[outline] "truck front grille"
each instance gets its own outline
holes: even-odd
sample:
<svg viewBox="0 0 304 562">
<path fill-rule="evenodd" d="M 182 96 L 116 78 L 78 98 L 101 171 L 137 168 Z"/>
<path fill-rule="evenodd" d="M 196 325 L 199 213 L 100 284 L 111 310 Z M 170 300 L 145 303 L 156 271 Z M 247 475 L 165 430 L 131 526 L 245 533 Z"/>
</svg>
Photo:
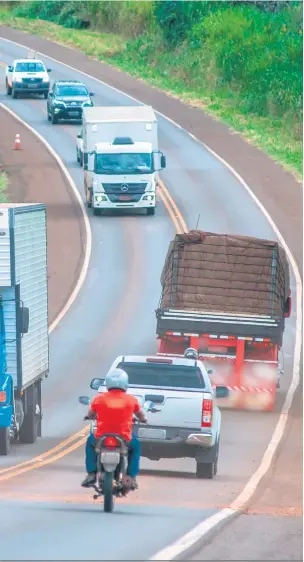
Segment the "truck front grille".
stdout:
<svg viewBox="0 0 304 562">
<path fill-rule="evenodd" d="M 108 196 L 111 195 L 119 196 L 120 195 L 131 195 L 129 196 L 138 195 L 143 195 L 147 186 L 147 183 L 117 183 L 113 184 L 103 183 L 103 187 L 105 192 Z"/>
<path fill-rule="evenodd" d="M 26 84 L 37 84 L 42 82 L 42 78 L 38 78 L 37 77 L 33 78 L 22 78 L 22 81 Z"/>
</svg>

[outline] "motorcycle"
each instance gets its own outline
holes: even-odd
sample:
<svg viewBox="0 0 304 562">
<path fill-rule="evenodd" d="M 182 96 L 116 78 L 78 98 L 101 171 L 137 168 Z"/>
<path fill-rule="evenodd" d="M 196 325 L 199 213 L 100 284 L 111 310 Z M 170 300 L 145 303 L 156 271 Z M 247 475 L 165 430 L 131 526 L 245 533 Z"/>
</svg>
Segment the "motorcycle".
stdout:
<svg viewBox="0 0 304 562">
<path fill-rule="evenodd" d="M 104 512 L 109 513 L 113 511 L 114 507 L 114 497 L 125 497 L 130 491 L 135 489 L 129 476 L 127 476 L 128 456 L 128 443 L 118 435 L 114 434 L 105 434 L 97 440 L 95 449 L 97 454 L 97 479 L 96 484 L 92 486 L 96 493 L 92 496 L 95 500 L 102 496 L 104 497 Z M 144 403 L 143 408 L 148 412 L 156 413 L 160 411 L 151 400 Z M 86 396 L 80 396 L 78 400 L 82 404 L 86 406 L 90 406 L 90 399 Z M 91 434 L 94 430 L 95 422 L 91 420 Z M 136 419 L 133 423 L 137 423 Z"/>
</svg>

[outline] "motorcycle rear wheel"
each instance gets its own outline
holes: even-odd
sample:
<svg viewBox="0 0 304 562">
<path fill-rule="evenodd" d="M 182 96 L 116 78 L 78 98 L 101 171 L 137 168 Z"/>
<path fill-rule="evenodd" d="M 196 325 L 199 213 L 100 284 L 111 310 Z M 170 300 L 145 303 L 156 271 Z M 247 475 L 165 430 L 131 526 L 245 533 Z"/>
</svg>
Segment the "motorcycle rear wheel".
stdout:
<svg viewBox="0 0 304 562">
<path fill-rule="evenodd" d="M 114 473 L 112 472 L 105 472 L 104 475 L 103 483 L 104 503 L 104 512 L 108 513 L 112 512 L 114 507 L 113 486 L 113 481 Z"/>
</svg>

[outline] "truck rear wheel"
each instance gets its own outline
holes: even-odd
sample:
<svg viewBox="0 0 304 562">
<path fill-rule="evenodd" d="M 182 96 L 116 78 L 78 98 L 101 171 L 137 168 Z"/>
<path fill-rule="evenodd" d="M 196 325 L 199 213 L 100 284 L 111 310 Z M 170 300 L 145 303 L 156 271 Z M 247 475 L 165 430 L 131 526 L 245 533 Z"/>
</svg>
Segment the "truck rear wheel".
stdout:
<svg viewBox="0 0 304 562">
<path fill-rule="evenodd" d="M 6 91 L 7 95 L 11 95 L 12 93 L 12 89 L 9 85 L 7 81 L 6 82 Z"/>
<path fill-rule="evenodd" d="M 0 427 L 0 455 L 5 455 L 6 457 L 9 453 L 11 447 L 10 434 L 10 428 L 4 427 Z"/>
<path fill-rule="evenodd" d="M 217 463 L 197 463 L 196 470 L 196 474 L 197 478 L 211 479 L 215 476 L 216 472 L 215 465 Z"/>
<path fill-rule="evenodd" d="M 27 402 L 26 407 L 24 407 L 25 412 L 24 419 L 19 431 L 19 442 L 24 443 L 31 444 L 36 442 L 38 436 L 39 430 L 39 424 L 40 412 L 38 416 L 37 410 L 39 409 L 38 398 L 38 394 L 36 385 L 28 388 L 26 392 L 26 400 Z"/>
</svg>

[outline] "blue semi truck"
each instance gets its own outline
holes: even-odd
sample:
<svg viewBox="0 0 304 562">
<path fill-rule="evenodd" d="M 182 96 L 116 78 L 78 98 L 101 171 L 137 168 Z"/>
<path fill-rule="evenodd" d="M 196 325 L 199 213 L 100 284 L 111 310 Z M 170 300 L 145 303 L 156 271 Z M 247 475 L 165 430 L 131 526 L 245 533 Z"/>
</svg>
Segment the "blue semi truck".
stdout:
<svg viewBox="0 0 304 562">
<path fill-rule="evenodd" d="M 46 208 L 44 204 L 1 204 L 0 209 L 0 455 L 7 455 L 14 440 L 23 443 L 34 443 L 41 434 L 42 405 L 41 394 L 42 379 L 48 375 L 49 367 L 48 306 L 47 241 Z"/>
</svg>

